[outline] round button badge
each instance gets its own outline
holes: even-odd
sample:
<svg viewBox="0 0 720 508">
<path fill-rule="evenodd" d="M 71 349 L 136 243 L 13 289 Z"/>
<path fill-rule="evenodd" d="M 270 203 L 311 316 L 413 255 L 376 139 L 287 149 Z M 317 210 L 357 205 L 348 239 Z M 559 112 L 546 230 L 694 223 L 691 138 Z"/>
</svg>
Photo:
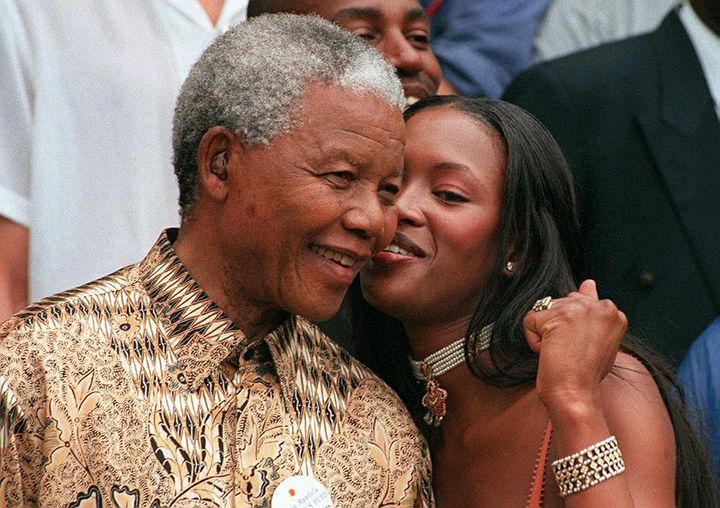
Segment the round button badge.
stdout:
<svg viewBox="0 0 720 508">
<path fill-rule="evenodd" d="M 297 475 L 286 478 L 279 484 L 272 497 L 271 508 L 333 508 L 332 501 L 329 493 L 322 483 L 312 477 L 303 475 Z"/>
</svg>

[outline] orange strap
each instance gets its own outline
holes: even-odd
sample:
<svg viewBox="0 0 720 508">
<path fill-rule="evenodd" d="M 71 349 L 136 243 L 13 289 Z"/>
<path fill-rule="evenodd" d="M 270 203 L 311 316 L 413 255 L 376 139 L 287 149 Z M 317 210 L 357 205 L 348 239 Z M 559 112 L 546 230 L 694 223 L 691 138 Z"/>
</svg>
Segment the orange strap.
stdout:
<svg viewBox="0 0 720 508">
<path fill-rule="evenodd" d="M 528 499 L 528 508 L 541 508 L 543 500 L 545 481 L 545 471 L 552 433 L 552 423 L 548 420 L 543 440 L 538 453 L 537 461 L 533 477 L 532 487 Z"/>
</svg>

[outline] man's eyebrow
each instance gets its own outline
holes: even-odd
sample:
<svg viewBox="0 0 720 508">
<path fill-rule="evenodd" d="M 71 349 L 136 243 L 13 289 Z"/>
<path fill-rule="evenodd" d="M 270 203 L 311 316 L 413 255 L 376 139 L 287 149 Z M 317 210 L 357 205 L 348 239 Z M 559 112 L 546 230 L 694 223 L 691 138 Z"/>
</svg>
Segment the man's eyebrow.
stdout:
<svg viewBox="0 0 720 508">
<path fill-rule="evenodd" d="M 333 21 L 340 21 L 353 18 L 360 18 L 374 21 L 378 21 L 384 18 L 383 14 L 379 9 L 371 7 L 347 7 L 349 8 L 340 9 L 333 18 Z M 405 22 L 411 22 L 420 20 L 429 22 L 429 18 L 423 8 L 416 8 L 407 12 L 405 16 Z"/>
<path fill-rule="evenodd" d="M 421 20 L 428 22 L 430 21 L 428 16 L 424 9 L 418 8 L 410 11 L 406 14 L 405 18 L 406 22 L 410 22 L 414 21 Z"/>
<path fill-rule="evenodd" d="M 323 158 L 323 163 L 331 163 L 341 161 L 345 162 L 354 168 L 359 170 L 363 170 L 370 166 L 370 162 L 365 160 L 361 157 L 358 157 L 350 151 L 344 148 L 337 148 L 333 147 L 326 151 Z"/>
<path fill-rule="evenodd" d="M 379 9 L 367 7 L 351 7 L 347 8 L 341 9 L 333 16 L 333 21 L 340 21 L 353 18 L 360 18 L 375 21 L 382 20 L 383 16 Z"/>
</svg>

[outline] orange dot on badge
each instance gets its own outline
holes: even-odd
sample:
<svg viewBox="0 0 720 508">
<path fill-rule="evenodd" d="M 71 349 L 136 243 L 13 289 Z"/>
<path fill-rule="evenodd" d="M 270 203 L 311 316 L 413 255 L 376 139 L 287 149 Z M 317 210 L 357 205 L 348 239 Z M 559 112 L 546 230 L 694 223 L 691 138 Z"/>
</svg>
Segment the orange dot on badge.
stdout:
<svg viewBox="0 0 720 508">
<path fill-rule="evenodd" d="M 296 493 L 294 489 L 290 488 L 288 492 L 291 497 L 294 497 Z"/>
</svg>

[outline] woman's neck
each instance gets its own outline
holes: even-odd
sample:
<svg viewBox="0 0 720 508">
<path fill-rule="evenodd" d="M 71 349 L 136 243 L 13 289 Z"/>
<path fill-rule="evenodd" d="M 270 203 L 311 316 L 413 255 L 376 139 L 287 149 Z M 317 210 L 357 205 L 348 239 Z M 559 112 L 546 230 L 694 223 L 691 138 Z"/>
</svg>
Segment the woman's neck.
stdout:
<svg viewBox="0 0 720 508">
<path fill-rule="evenodd" d="M 463 363 L 454 369 L 439 377 L 438 382 L 448 392 L 447 407 L 447 416 L 442 426 L 444 430 L 476 425 L 480 422 L 487 422 L 502 415 L 511 406 L 530 393 L 534 387 L 530 384 L 514 387 L 500 387 L 488 384 L 473 374 L 467 364 Z"/>
<path fill-rule="evenodd" d="M 489 418 L 504 412 L 507 408 L 533 389 L 530 385 L 513 388 L 501 388 L 486 383 L 472 373 L 467 363 L 464 362 L 436 379 L 442 388 L 448 391 L 447 408 L 447 415 L 442 425 L 443 431 L 451 429 L 455 432 L 469 423 Z M 429 324 L 403 323 L 408 338 L 412 358 L 419 362 L 446 346 L 466 336 L 470 322 L 470 317 L 453 322 L 437 325 Z"/>
<path fill-rule="evenodd" d="M 419 361 L 424 359 L 446 346 L 466 336 L 470 321 L 470 318 L 465 318 L 450 323 L 436 324 L 422 323 L 424 324 L 412 323 L 413 324 L 403 323 L 408 338 L 412 358 Z"/>
</svg>

